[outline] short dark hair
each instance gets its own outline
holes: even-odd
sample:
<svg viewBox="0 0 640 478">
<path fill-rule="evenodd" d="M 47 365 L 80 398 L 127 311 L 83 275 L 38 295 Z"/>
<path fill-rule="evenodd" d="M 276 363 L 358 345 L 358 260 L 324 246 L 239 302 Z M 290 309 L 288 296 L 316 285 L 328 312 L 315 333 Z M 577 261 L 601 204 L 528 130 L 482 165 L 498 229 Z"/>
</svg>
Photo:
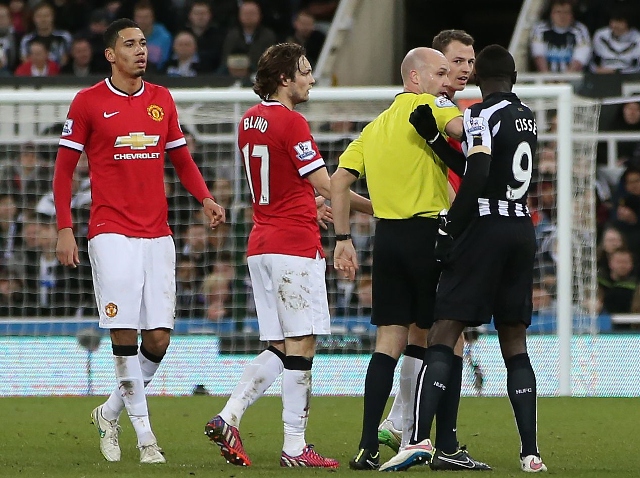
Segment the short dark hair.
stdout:
<svg viewBox="0 0 640 478">
<path fill-rule="evenodd" d="M 497 44 L 486 46 L 477 56 L 475 66 L 476 76 L 484 80 L 491 79 L 505 79 L 515 81 L 515 76 L 516 71 L 514 58 L 507 49 Z"/>
<path fill-rule="evenodd" d="M 442 52 L 454 41 L 458 41 L 467 46 L 473 46 L 474 42 L 474 38 L 463 30 L 451 29 L 443 30 L 434 37 L 432 43 L 432 48 Z"/>
<path fill-rule="evenodd" d="M 138 24 L 132 20 L 127 18 L 122 18 L 112 22 L 107 28 L 103 36 L 105 46 L 108 48 L 114 48 L 120 31 L 129 28 L 139 28 Z"/>
<path fill-rule="evenodd" d="M 267 99 L 276 92 L 281 80 L 283 79 L 293 79 L 299 68 L 299 59 L 305 55 L 305 49 L 300 45 L 293 43 L 281 43 L 271 46 L 262 54 L 258 62 L 253 90 L 261 99 Z"/>
<path fill-rule="evenodd" d="M 50 51 L 50 47 L 48 43 L 44 39 L 39 37 L 35 37 L 30 41 L 28 43 L 28 51 L 30 54 L 30 47 L 35 44 L 41 45 L 48 53 Z"/>
<path fill-rule="evenodd" d="M 204 6 L 208 9 L 210 13 L 213 13 L 212 8 L 212 6 L 209 0 L 194 0 L 189 4 L 187 12 L 190 13 L 194 6 Z"/>
</svg>

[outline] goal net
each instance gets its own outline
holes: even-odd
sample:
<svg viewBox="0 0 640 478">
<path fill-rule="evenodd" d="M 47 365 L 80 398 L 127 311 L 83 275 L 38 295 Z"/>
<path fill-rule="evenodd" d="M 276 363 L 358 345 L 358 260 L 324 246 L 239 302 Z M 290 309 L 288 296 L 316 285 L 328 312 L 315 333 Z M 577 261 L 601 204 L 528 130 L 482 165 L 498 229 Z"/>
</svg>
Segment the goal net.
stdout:
<svg viewBox="0 0 640 478">
<path fill-rule="evenodd" d="M 60 368 L 67 369 L 70 360 L 78 370 L 77 387 L 60 393 L 109 393 L 111 376 L 110 347 L 88 347 L 76 338 L 90 336 L 98 323 L 84 236 L 90 201 L 87 164 L 82 159 L 75 174 L 73 207 L 82 264 L 76 269 L 62 269 L 55 260 L 56 231 L 51 189 L 52 172 L 59 134 L 75 90 L 12 91 L 0 97 L 0 215 L 2 258 L 0 265 L 0 335 L 10 349 L 25 350 L 21 341 L 28 340 L 35 351 L 49 347 L 42 337 L 51 338 L 49 353 L 61 353 Z M 210 232 L 195 201 L 184 191 L 167 159 L 165 182 L 177 252 L 177 315 L 173 343 L 174 363 L 150 389 L 151 393 L 186 394 L 199 384 L 212 393 L 227 394 L 237 379 L 242 365 L 265 346 L 258 340 L 256 316 L 245 257 L 247 237 L 251 227 L 250 195 L 236 146 L 236 126 L 244 111 L 259 100 L 250 90 L 172 90 L 191 151 L 217 201 L 227 209 L 228 223 Z M 536 264 L 535 314 L 530 333 L 552 338 L 557 348 L 558 319 L 563 304 L 570 303 L 569 333 L 597 333 L 597 323 L 594 309 L 596 288 L 594 207 L 595 141 L 599 105 L 569 97 L 570 125 L 558 121 L 560 91 L 558 87 L 516 87 L 516 92 L 536 112 L 540 142 L 530 190 L 538 241 Z M 333 395 L 361 393 L 368 355 L 373 349 L 375 330 L 368 324 L 371 305 L 371 251 L 375 220 L 356 212 L 352 218 L 352 233 L 362 266 L 354 283 L 339 279 L 332 268 L 333 228 L 321 233 L 327 257 L 327 281 L 333 336 L 320 338 L 314 374 L 324 377 L 314 381 L 314 392 Z M 367 123 L 390 105 L 399 88 L 315 88 L 310 101 L 297 108 L 307 119 L 331 174 L 335 170 L 339 156 Z M 559 181 L 561 167 L 568 160 L 570 165 L 569 219 L 568 235 L 559 218 Z M 468 346 L 469 374 L 475 361 L 487 357 L 484 370 L 491 375 L 502 367 L 482 338 Z M 501 394 L 500 376 L 496 374 L 496 383 L 487 375 L 483 394 Z M 460 105 L 479 99 L 478 89 L 470 88 L 460 95 Z M 5 391 L 0 386 L 0 394 L 31 393 L 28 383 Z M 367 195 L 365 180 L 354 185 L 356 192 Z M 558 381 L 555 377 L 547 394 L 558 393 Z M 475 393 L 472 374 L 464 393 Z M 230 360 L 237 365 L 231 374 L 225 372 Z M 563 263 L 568 266 L 571 276 L 563 279 Z M 569 255 L 561 254 L 568 238 Z M 540 354 L 549 353 L 544 341 Z"/>
</svg>

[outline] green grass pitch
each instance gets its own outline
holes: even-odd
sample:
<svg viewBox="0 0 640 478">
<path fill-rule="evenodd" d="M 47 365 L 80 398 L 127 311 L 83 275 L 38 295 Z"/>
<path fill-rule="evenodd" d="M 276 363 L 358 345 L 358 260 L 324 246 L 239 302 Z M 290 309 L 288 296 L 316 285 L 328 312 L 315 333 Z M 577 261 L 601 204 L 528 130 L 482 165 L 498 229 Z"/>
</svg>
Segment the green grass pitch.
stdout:
<svg viewBox="0 0 640 478">
<path fill-rule="evenodd" d="M 313 397 L 307 439 L 321 453 L 338 459 L 342 466 L 337 470 L 280 469 L 279 458 L 282 442 L 281 403 L 278 397 L 264 397 L 248 410 L 243 419 L 241 430 L 245 446 L 254 464 L 247 469 L 226 464 L 215 447 L 203 434 L 204 423 L 223 406 L 224 398 L 196 396 L 192 397 L 150 397 L 149 402 L 152 425 L 167 458 L 166 465 L 140 465 L 133 431 L 126 417 L 121 419 L 123 431 L 121 435 L 122 462 L 106 463 L 99 452 L 96 429 L 90 424 L 90 412 L 104 397 L 0 398 L 0 477 L 63 477 L 67 478 L 116 477 L 190 478 L 219 477 L 229 478 L 256 477 L 362 476 L 376 472 L 357 472 L 349 470 L 348 461 L 356 451 L 361 427 L 361 398 L 335 397 Z M 640 441 L 637 433 L 640 416 L 638 399 L 570 398 L 545 398 L 538 401 L 539 446 L 551 477 L 640 477 L 640 465 L 635 457 Z M 472 456 L 491 465 L 495 470 L 485 473 L 494 478 L 525 476 L 518 468 L 519 442 L 508 398 L 464 398 L 461 404 L 458 431 L 460 441 L 468 446 Z M 415 467 L 405 473 L 410 476 L 433 472 L 424 467 Z M 382 460 L 392 457 L 390 449 L 382 448 Z M 479 472 L 456 472 L 455 476 L 474 476 Z"/>
</svg>

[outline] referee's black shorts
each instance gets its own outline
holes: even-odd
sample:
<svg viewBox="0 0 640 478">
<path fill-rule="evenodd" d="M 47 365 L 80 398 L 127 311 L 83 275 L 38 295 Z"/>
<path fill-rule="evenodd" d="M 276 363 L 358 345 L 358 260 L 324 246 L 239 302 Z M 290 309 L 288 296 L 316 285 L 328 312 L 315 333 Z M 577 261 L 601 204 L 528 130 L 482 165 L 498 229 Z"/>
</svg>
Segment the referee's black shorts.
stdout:
<svg viewBox="0 0 640 478">
<path fill-rule="evenodd" d="M 435 292 L 441 268 L 434 258 L 434 246 L 439 222 L 434 218 L 415 217 L 409 219 L 387 220 L 379 220 L 376 226 L 373 246 L 372 265 L 372 308 L 371 323 L 376 326 L 417 324 L 420 328 L 428 328 L 432 326 L 434 315 Z"/>
<path fill-rule="evenodd" d="M 437 292 L 436 320 L 455 320 L 471 326 L 490 323 L 492 316 L 496 327 L 502 324 L 531 324 L 534 257 L 536 248 L 534 227 L 529 217 L 484 216 L 475 219 L 455 243 L 451 253 L 451 260 L 443 268 Z"/>
</svg>

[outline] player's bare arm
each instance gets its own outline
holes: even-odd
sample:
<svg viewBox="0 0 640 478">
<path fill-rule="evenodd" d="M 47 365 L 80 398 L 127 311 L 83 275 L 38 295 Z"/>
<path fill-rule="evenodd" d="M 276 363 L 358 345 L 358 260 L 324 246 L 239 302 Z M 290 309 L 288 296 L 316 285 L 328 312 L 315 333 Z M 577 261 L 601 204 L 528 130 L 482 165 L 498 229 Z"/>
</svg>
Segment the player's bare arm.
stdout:
<svg viewBox="0 0 640 478">
<path fill-rule="evenodd" d="M 330 178 L 326 168 L 320 168 L 309 175 L 307 178 L 318 192 L 320 194 L 325 198 L 333 201 L 332 199 L 330 187 Z M 373 215 L 373 210 L 370 200 L 350 190 L 349 194 L 350 208 L 356 211 L 361 212 L 366 214 Z"/>
<path fill-rule="evenodd" d="M 58 231 L 58 236 L 56 248 L 56 254 L 57 258 L 62 265 L 75 268 L 80 263 L 77 244 L 73 232 L 72 228 L 63 228 Z"/>
<path fill-rule="evenodd" d="M 209 218 L 210 222 L 209 224 L 212 229 L 225 222 L 226 220 L 226 216 L 225 209 L 221 206 L 216 203 L 213 199 L 209 198 L 205 198 L 203 201 L 203 210 L 206 216 Z"/>
<path fill-rule="evenodd" d="M 350 189 L 351 184 L 358 178 L 344 168 L 338 168 L 331 178 L 331 188 L 332 206 L 334 214 L 334 229 L 336 233 L 336 244 L 334 252 L 334 267 L 342 273 L 343 277 L 351 280 L 355 280 L 355 274 L 358 269 L 358 264 L 357 255 L 350 236 Z"/>
<path fill-rule="evenodd" d="M 463 120 L 461 115 L 449 121 L 445 127 L 445 132 L 448 136 L 460 141 L 462 139 L 464 130 L 463 129 Z"/>
<path fill-rule="evenodd" d="M 325 199 L 321 194 L 315 198 L 317 213 L 317 221 L 319 226 L 325 230 L 328 230 L 328 223 L 333 223 L 332 208 L 326 204 Z"/>
</svg>

